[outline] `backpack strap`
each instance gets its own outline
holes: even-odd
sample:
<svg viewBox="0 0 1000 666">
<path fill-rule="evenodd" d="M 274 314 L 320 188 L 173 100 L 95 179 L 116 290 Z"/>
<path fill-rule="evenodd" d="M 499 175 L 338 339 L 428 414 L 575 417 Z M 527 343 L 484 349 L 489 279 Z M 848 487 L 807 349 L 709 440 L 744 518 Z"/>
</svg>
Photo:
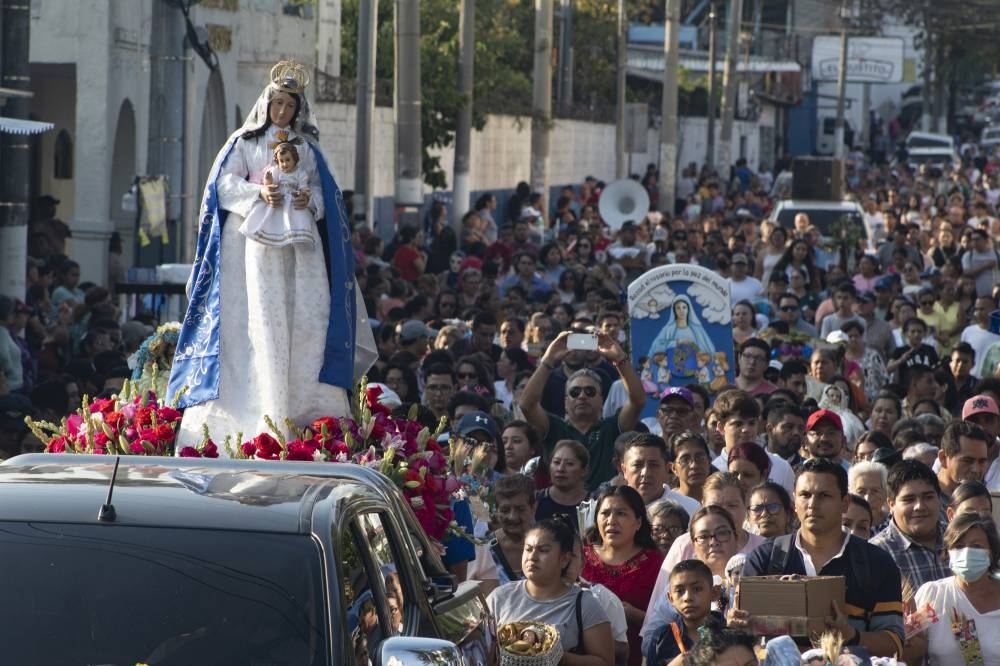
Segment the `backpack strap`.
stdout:
<svg viewBox="0 0 1000 666">
<path fill-rule="evenodd" d="M 783 535 L 772 540 L 772 548 L 767 570 L 766 575 L 782 575 L 789 558 L 793 535 Z"/>
<path fill-rule="evenodd" d="M 495 562 L 503 568 L 505 574 L 510 581 L 518 580 L 521 578 L 512 567 L 499 544 L 498 539 L 494 537 L 490 541 L 488 547 Z"/>
<path fill-rule="evenodd" d="M 860 589 L 869 594 L 873 588 L 872 575 L 871 567 L 868 555 L 867 543 L 860 539 L 852 535 L 849 540 L 848 547 L 849 564 L 851 569 L 852 576 L 861 585 Z"/>
</svg>

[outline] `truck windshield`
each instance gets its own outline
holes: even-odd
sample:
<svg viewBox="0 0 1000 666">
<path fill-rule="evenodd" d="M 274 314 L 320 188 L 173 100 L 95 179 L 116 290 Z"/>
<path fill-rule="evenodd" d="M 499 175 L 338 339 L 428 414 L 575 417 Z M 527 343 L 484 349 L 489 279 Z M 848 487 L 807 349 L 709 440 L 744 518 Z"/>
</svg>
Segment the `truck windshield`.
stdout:
<svg viewBox="0 0 1000 666">
<path fill-rule="evenodd" d="M 4 593 L 0 608 L 5 663 L 44 666 L 60 664 L 147 665 L 318 665 L 327 663 L 325 603 L 319 546 L 306 535 L 102 525 L 72 525 L 0 522 L 0 569 L 4 574 Z"/>
</svg>

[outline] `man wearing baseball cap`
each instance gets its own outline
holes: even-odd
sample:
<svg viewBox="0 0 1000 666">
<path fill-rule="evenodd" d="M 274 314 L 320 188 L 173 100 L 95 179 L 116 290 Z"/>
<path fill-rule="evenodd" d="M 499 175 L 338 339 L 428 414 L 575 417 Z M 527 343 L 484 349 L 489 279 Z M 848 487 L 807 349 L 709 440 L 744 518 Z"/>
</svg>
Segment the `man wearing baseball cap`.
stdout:
<svg viewBox="0 0 1000 666">
<path fill-rule="evenodd" d="M 843 458 L 846 441 L 843 430 L 842 421 L 838 414 L 831 410 L 825 409 L 819 409 L 811 414 L 806 421 L 805 430 L 806 447 L 811 457 L 824 458 L 839 463 L 846 471 L 850 466 L 849 462 Z"/>
<path fill-rule="evenodd" d="M 672 436 L 686 430 L 696 429 L 693 395 L 689 389 L 681 387 L 670 387 L 662 392 L 659 408 L 656 413 L 656 421 L 660 426 L 663 439 L 669 442 Z"/>
<path fill-rule="evenodd" d="M 1000 465 L 997 461 L 1000 456 L 1000 439 L 1000 410 L 994 398 L 985 394 L 979 394 L 970 398 L 964 403 L 961 416 L 963 421 L 967 421 L 980 427 L 986 434 L 988 438 L 987 454 L 989 459 L 989 466 L 984 479 L 984 482 L 990 490 L 1000 490 Z"/>
<path fill-rule="evenodd" d="M 397 325 L 397 336 L 400 349 L 414 354 L 418 360 L 425 355 L 429 347 L 430 339 L 436 336 L 437 332 L 430 328 L 423 322 L 419 320 L 411 319 Z"/>
<path fill-rule="evenodd" d="M 735 253 L 732 258 L 732 275 L 730 279 L 731 293 L 731 302 L 735 304 L 742 300 L 756 301 L 764 296 L 764 285 L 753 276 L 748 275 L 749 260 L 746 254 L 740 253 Z"/>
</svg>

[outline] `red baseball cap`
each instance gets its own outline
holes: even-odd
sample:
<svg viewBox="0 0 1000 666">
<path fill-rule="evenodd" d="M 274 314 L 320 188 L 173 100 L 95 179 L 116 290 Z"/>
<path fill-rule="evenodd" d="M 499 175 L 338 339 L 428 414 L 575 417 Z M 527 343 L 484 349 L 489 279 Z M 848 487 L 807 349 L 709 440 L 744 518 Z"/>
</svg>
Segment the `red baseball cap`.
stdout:
<svg viewBox="0 0 1000 666">
<path fill-rule="evenodd" d="M 808 418 L 805 425 L 805 433 L 814 429 L 824 422 L 834 425 L 839 431 L 843 432 L 843 427 L 841 419 L 834 411 L 826 409 L 819 409 L 811 414 Z"/>
</svg>

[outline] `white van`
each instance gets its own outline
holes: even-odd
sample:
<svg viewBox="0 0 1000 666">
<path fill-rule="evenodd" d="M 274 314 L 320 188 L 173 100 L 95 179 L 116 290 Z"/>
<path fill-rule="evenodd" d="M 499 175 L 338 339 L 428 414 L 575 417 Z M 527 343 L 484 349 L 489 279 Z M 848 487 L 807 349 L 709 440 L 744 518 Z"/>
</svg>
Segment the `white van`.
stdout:
<svg viewBox="0 0 1000 666">
<path fill-rule="evenodd" d="M 926 165 L 942 169 L 949 163 L 958 164 L 960 160 L 952 137 L 946 134 L 917 131 L 913 131 L 906 137 L 905 146 L 908 156 L 908 163 L 912 166 Z"/>
</svg>

